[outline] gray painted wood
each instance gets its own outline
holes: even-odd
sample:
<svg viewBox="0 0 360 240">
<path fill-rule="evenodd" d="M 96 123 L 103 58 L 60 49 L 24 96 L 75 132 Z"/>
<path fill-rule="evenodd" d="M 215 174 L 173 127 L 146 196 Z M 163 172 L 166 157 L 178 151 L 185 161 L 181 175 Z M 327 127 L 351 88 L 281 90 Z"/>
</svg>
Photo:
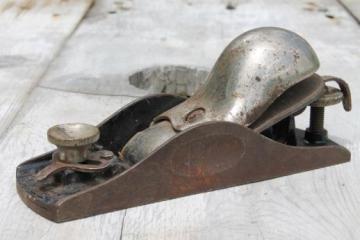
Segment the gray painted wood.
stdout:
<svg viewBox="0 0 360 240">
<path fill-rule="evenodd" d="M 50 1 L 41 1 L 27 0 L 19 1 L 5 0 L 0 3 L 0 30 L 1 34 L 0 43 L 0 86 L 1 90 L 0 101 L 0 135 L 4 132 L 12 121 L 26 100 L 28 95 L 42 76 L 50 62 L 56 55 L 69 35 L 75 28 L 91 4 L 92 0 Z"/>
<path fill-rule="evenodd" d="M 196 1 L 165 0 L 153 1 L 97 1 L 97 2 L 64 46 L 56 59 L 52 62 L 10 126 L 8 132 L 2 135 L 0 146 L 0 175 L 3 180 L 0 195 L 0 230 L 2 239 L 161 239 L 346 239 L 359 239 L 360 199 L 359 177 L 360 163 L 360 111 L 358 105 L 360 101 L 360 84 L 357 79 L 360 62 L 360 34 L 358 26 L 344 9 L 335 0 L 320 0 L 316 2 L 275 0 L 231 1 L 232 2 L 210 0 Z M 150 88 L 129 83 L 129 77 L 144 69 L 166 65 L 197 66 L 203 69 L 209 69 L 228 42 L 242 32 L 258 26 L 279 26 L 295 31 L 307 39 L 319 55 L 321 66 L 319 73 L 336 75 L 349 81 L 353 93 L 354 111 L 345 114 L 340 105 L 327 109 L 326 126 L 331 137 L 351 150 L 353 159 L 350 163 L 272 180 L 158 203 L 62 224 L 54 224 L 42 218 L 27 208 L 16 195 L 15 184 L 15 166 L 24 160 L 53 148 L 46 140 L 46 129 L 56 123 L 81 121 L 95 124 L 137 96 L 141 96 L 162 89 L 162 81 L 156 82 L 157 77 L 148 77 Z M 300 117 L 298 126 L 306 128 L 308 113 Z M 22 78 L 17 72 L 14 81 Z"/>
<path fill-rule="evenodd" d="M 339 1 L 348 11 L 351 16 L 353 16 L 354 20 L 359 24 L 360 24 L 360 2 L 356 0 L 339 0 Z"/>
</svg>

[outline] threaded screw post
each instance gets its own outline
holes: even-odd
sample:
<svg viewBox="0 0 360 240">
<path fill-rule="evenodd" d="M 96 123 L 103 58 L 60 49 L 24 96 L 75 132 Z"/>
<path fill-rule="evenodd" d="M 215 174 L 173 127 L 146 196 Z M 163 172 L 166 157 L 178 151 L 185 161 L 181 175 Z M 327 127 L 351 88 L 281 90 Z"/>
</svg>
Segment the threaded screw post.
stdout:
<svg viewBox="0 0 360 240">
<path fill-rule="evenodd" d="M 322 132 L 324 129 L 324 109 L 325 111 L 324 107 L 311 107 L 310 112 L 310 124 L 309 129 L 313 132 Z"/>
<path fill-rule="evenodd" d="M 305 136 L 305 140 L 308 144 L 313 145 L 322 145 L 326 144 L 327 140 L 327 132 L 325 128 L 324 130 L 324 122 L 325 108 L 323 107 L 311 107 L 310 110 L 310 123 L 309 128 L 306 129 Z"/>
</svg>

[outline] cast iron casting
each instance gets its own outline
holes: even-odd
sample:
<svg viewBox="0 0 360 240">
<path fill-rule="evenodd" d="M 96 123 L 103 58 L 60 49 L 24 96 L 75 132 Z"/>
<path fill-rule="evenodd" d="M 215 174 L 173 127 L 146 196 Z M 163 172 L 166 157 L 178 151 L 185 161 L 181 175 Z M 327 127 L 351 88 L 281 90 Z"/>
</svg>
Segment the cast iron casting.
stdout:
<svg viewBox="0 0 360 240">
<path fill-rule="evenodd" d="M 350 161 L 350 151 L 330 140 L 324 127 L 324 107 L 342 102 L 346 111 L 351 111 L 351 100 L 349 87 L 345 81 L 334 77 L 321 77 L 315 73 L 319 66 L 316 55 L 308 43 L 295 33 L 279 28 L 259 28 L 242 34 L 229 44 L 217 61 L 206 82 L 189 98 L 166 94 L 151 95 L 137 100 L 112 115 L 96 127 L 83 123 L 63 124 L 52 127 L 48 132 L 48 140 L 57 146 L 56 150 L 31 159 L 19 165 L 16 172 L 17 190 L 22 200 L 38 214 L 56 222 L 61 222 L 179 197 L 255 182 Z M 303 112 L 307 106 L 311 107 L 310 127 L 305 130 L 295 128 L 295 117 Z M 339 85 L 339 89 L 324 84 L 329 81 L 334 81 Z"/>
</svg>

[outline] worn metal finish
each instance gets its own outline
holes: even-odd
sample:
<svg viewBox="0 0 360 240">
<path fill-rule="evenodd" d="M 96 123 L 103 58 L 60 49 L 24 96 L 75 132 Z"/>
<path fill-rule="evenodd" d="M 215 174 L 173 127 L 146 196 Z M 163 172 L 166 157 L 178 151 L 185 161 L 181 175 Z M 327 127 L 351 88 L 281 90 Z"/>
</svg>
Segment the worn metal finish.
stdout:
<svg viewBox="0 0 360 240">
<path fill-rule="evenodd" d="M 325 90 L 322 96 L 317 100 L 310 105 L 313 107 L 324 107 L 333 105 L 338 103 L 342 101 L 344 110 L 347 111 L 351 111 L 352 106 L 351 99 L 351 94 L 349 85 L 342 79 L 332 76 L 323 76 L 323 80 L 325 83 L 328 82 L 332 82 L 332 81 L 337 83 L 340 89 L 335 88 L 330 86 L 325 86 Z"/>
<path fill-rule="evenodd" d="M 63 162 L 68 163 L 77 163 L 84 162 L 89 151 L 90 146 L 98 140 L 100 136 L 99 128 L 88 124 L 80 123 L 68 123 L 54 126 L 49 129 L 47 133 L 48 139 L 49 141 L 57 146 L 57 159 Z"/>
<path fill-rule="evenodd" d="M 57 173 L 43 181 L 37 181 L 36 174 L 51 163 L 51 152 L 18 165 L 17 172 L 17 186 L 18 192 L 23 201 L 36 212 L 45 217 L 54 221 L 59 222 L 71 220 L 111 211 L 212 190 L 224 188 L 286 175 L 349 161 L 350 153 L 344 148 L 328 140 L 326 145 L 317 147 L 311 146 L 304 146 L 303 132 L 294 129 L 293 121 L 282 121 L 278 128 L 274 125 L 270 135 L 264 136 L 249 128 L 233 123 L 220 121 L 197 125 L 176 135 L 164 143 L 154 152 L 136 164 L 120 161 L 115 158 L 111 161 L 111 166 L 105 171 L 84 173 L 64 171 Z M 115 152 L 126 144 L 132 136 L 148 127 L 151 123 L 152 119 L 160 113 L 182 102 L 183 98 L 167 95 L 156 95 L 139 100 L 125 107 L 100 124 L 101 135 L 98 144 L 103 148 Z M 291 139 L 285 136 L 294 135 Z"/>
<path fill-rule="evenodd" d="M 248 127 L 257 132 L 261 132 L 275 124 L 281 120 L 302 109 L 319 98 L 323 92 L 324 86 L 324 82 L 321 77 L 315 74 L 310 77 L 302 81 L 290 88 L 277 99 L 273 103 L 254 123 Z M 137 162 L 148 156 L 162 144 L 178 133 L 178 132 L 173 129 L 171 123 L 165 120 L 158 123 L 154 124 L 148 128 L 138 133 L 130 139 L 121 151 L 121 158 L 133 162 Z"/>
<path fill-rule="evenodd" d="M 156 149 L 171 138 L 177 134 L 172 127 L 170 122 L 166 121 L 163 121 L 158 123 L 151 126 L 143 131 L 139 132 L 133 136 L 120 152 L 120 158 L 125 161 L 129 161 L 130 162 L 135 163 L 144 158 L 148 156 Z"/>
<path fill-rule="evenodd" d="M 224 50 L 211 71 L 205 84 L 197 90 L 195 94 L 185 102 L 156 117 L 155 122 L 165 119 L 169 120 L 175 130 L 180 131 L 195 125 L 209 121 L 228 121 L 247 126 L 254 122 L 285 90 L 313 74 L 319 67 L 318 58 L 309 44 L 297 34 L 281 28 L 266 27 L 249 31 L 237 37 Z"/>
<path fill-rule="evenodd" d="M 50 142 L 58 146 L 71 147 L 82 146 L 91 144 L 97 141 L 100 137 L 100 133 L 98 128 L 89 124 L 81 123 L 69 123 L 65 124 L 56 125 L 50 128 L 47 133 L 48 139 Z"/>
<path fill-rule="evenodd" d="M 343 93 L 339 89 L 329 86 L 325 86 L 324 94 L 317 100 L 310 105 L 313 107 L 324 107 L 334 105 L 340 103 L 343 99 Z"/>
<path fill-rule="evenodd" d="M 154 119 L 154 126 L 134 136 L 121 151 L 121 158 L 134 162 L 139 161 L 148 155 L 163 143 L 179 132 L 198 124 L 210 121 L 228 121 L 247 126 L 254 122 L 268 109 L 270 105 L 290 87 L 295 85 L 313 74 L 320 67 L 316 54 L 308 43 L 298 35 L 285 29 L 275 28 L 258 28 L 240 35 L 227 46 L 211 71 L 205 84 L 198 89 L 193 96 L 177 106 L 161 114 Z M 290 109 L 299 110 L 298 104 L 303 108 L 311 102 L 301 101 L 296 103 L 293 101 Z M 285 117 L 290 112 L 284 111 L 284 116 L 278 111 L 277 115 L 278 121 Z M 268 125 L 264 124 L 259 130 L 263 130 L 272 125 L 275 121 L 267 121 Z M 165 123 L 166 120 L 172 124 Z M 155 125 L 160 122 L 159 126 Z"/>
<path fill-rule="evenodd" d="M 31 193 L 24 190 L 18 180 L 18 191 L 24 202 L 40 215 L 57 222 L 72 220 L 106 212 L 122 209 L 203 192 L 215 190 L 272 178 L 346 162 L 350 160 L 350 153 L 344 148 L 329 141 L 327 146 L 314 147 L 292 146 L 276 142 L 255 132 L 248 128 L 234 123 L 224 122 L 209 122 L 184 131 L 171 140 L 145 159 L 127 170 L 108 179 L 100 184 L 86 187 L 80 191 L 63 197 L 52 204 L 48 204 L 38 198 L 31 197 Z M 301 142 L 303 132 L 297 131 L 297 136 Z"/>
<path fill-rule="evenodd" d="M 88 155 L 90 161 L 74 164 L 56 160 L 52 161 L 53 155 L 56 155 L 57 150 L 38 156 L 19 165 L 16 172 L 18 194 L 23 197 L 24 202 L 36 212 L 41 211 L 45 213 L 40 215 L 47 217 L 50 214 L 49 209 L 57 209 L 57 204 L 69 196 L 79 193 L 85 190 L 103 183 L 130 168 L 131 164 L 127 162 L 120 161 L 116 155 L 118 149 L 123 147 L 126 142 L 136 133 L 148 127 L 154 117 L 184 100 L 182 97 L 165 94 L 144 97 L 133 102 L 116 112 L 98 126 L 101 132 L 99 141 L 89 149 L 95 154 Z M 99 165 L 94 166 L 95 161 L 94 157 L 101 158 Z M 101 162 L 109 162 L 108 166 L 102 168 Z M 48 217 L 54 220 L 56 214 Z M 109 159 L 112 154 L 113 158 Z"/>
<path fill-rule="evenodd" d="M 108 167 L 115 156 L 111 151 L 99 149 L 95 149 L 92 145 L 99 139 L 100 135 L 99 129 L 96 127 L 88 124 L 80 123 L 69 123 L 54 126 L 49 129 L 47 133 L 48 139 L 49 141 L 57 146 L 57 150 L 52 155 L 51 163 L 36 173 L 35 177 L 37 181 L 42 181 L 51 176 L 61 171 L 70 170 L 80 172 L 95 172 L 102 171 Z"/>
<path fill-rule="evenodd" d="M 319 65 L 316 55 L 306 41 L 294 33 L 278 28 L 261 28 L 247 32 L 236 39 L 225 49 L 208 77 L 207 83 L 188 99 L 170 95 L 154 95 L 138 100 L 115 113 L 99 125 L 100 133 L 96 127 L 84 124 L 62 125 L 51 128 L 48 133 L 49 140 L 58 146 L 56 150 L 25 162 L 17 167 L 17 189 L 22 200 L 35 211 L 45 217 L 57 222 L 72 220 L 97 214 L 213 190 L 259 181 L 350 161 L 350 152 L 327 138 L 323 139 L 322 146 L 309 142 L 304 131 L 295 128 L 295 116 L 308 106 L 319 108 L 342 100 L 345 110 L 351 110 L 351 99 L 349 87 L 343 80 L 336 78 L 323 79 L 314 73 Z M 324 81 L 336 80 L 342 92 L 324 86 Z"/>
<path fill-rule="evenodd" d="M 42 169 L 36 173 L 35 177 L 37 181 L 42 181 L 51 176 L 61 171 L 68 170 L 79 172 L 98 172 L 103 171 L 111 165 L 111 160 L 116 160 L 116 158 L 112 152 L 107 150 L 101 150 L 97 151 L 89 151 L 86 158 L 83 162 L 79 163 L 71 163 L 65 162 L 60 159 L 61 152 L 55 151 L 52 155 L 52 160 L 50 164 Z"/>
<path fill-rule="evenodd" d="M 330 76 L 323 77 L 325 83 L 326 82 L 335 81 L 339 85 L 339 89 L 325 85 L 323 95 L 311 104 L 310 115 L 310 124 L 305 133 L 305 139 L 307 143 L 311 144 L 322 145 L 326 144 L 327 138 L 327 131 L 324 127 L 325 107 L 329 106 L 334 105 L 342 101 L 345 111 L 351 111 L 351 94 L 350 89 L 347 83 L 342 79 Z"/>
<path fill-rule="evenodd" d="M 272 103 L 266 111 L 253 123 L 248 127 L 257 132 L 261 132 L 268 128 L 272 126 L 281 120 L 291 115 L 295 115 L 296 114 L 314 101 L 320 97 L 323 92 L 324 84 L 323 78 L 316 74 L 304 80 L 293 86 L 286 91 Z"/>
</svg>

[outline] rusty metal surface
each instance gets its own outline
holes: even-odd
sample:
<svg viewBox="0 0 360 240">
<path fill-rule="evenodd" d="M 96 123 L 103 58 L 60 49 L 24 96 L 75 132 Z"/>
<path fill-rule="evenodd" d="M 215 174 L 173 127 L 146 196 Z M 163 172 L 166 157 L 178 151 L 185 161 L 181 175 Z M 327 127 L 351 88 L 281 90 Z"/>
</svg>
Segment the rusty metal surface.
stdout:
<svg viewBox="0 0 360 240">
<path fill-rule="evenodd" d="M 37 207 L 43 206 L 46 212 L 48 208 L 56 208 L 56 203 L 68 196 L 84 190 L 99 184 L 128 169 L 131 166 L 126 162 L 119 161 L 117 157 L 112 158 L 106 168 L 100 169 L 94 169 L 91 163 L 95 161 L 84 164 L 68 164 L 65 168 L 56 169 L 64 166 L 63 163 L 48 171 L 45 169 L 53 163 L 52 156 L 57 151 L 52 151 L 27 161 L 19 165 L 16 170 L 17 186 L 18 192 L 20 196 L 27 196 L 22 200 L 30 207 L 36 211 Z M 164 94 L 158 95 L 148 96 L 133 102 L 116 112 L 98 126 L 100 130 L 100 137 L 96 147 L 98 150 L 109 151 L 116 154 L 118 149 L 122 147 L 135 133 L 148 127 L 155 116 L 164 111 L 183 101 L 185 98 Z M 40 174 L 45 172 L 45 178 Z M 94 159 L 90 155 L 88 158 Z M 101 165 L 95 168 L 101 168 Z M 46 216 L 51 213 L 45 213 Z"/>
<path fill-rule="evenodd" d="M 36 173 L 35 178 L 38 181 L 42 181 L 51 176 L 61 171 L 69 170 L 79 172 L 94 172 L 103 171 L 110 166 L 112 161 L 116 161 L 114 153 L 111 151 L 96 148 L 93 144 L 100 138 L 100 130 L 95 126 L 82 123 L 68 123 L 66 124 L 56 125 L 50 128 L 47 133 L 48 139 L 49 141 L 57 146 L 57 150 L 53 152 L 50 164 L 45 167 Z"/>
<path fill-rule="evenodd" d="M 71 163 L 65 162 L 59 159 L 61 154 L 59 151 L 55 151 L 52 155 L 51 163 L 36 173 L 35 177 L 36 181 L 42 181 L 51 176 L 61 171 L 68 170 L 79 172 L 99 172 L 105 170 L 114 162 L 119 160 L 114 156 L 113 152 L 106 150 L 100 150 L 93 152 L 88 152 L 86 160 L 80 163 Z"/>
<path fill-rule="evenodd" d="M 49 131 L 49 140 L 57 145 L 58 149 L 20 164 L 17 169 L 17 190 L 23 201 L 40 215 L 57 222 L 67 221 L 121 209 L 213 190 L 235 186 L 342 163 L 350 160 L 350 151 L 324 137 L 321 146 L 309 142 L 304 131 L 295 128 L 295 115 L 310 104 L 320 100 L 324 89 L 324 81 L 314 73 L 319 65 L 316 55 L 306 41 L 294 33 L 280 28 L 261 28 L 247 32 L 231 42 L 221 55 L 210 74 L 206 83 L 191 97 L 187 99 L 178 96 L 166 95 L 149 96 L 134 102 L 115 113 L 99 125 L 100 133 L 96 127 L 82 124 L 56 126 Z M 326 104 L 342 100 L 346 110 L 351 110 L 351 99 L 349 87 L 343 80 L 332 77 L 324 80 L 337 82 L 341 90 L 341 95 L 327 87 L 324 94 L 333 94 L 327 100 Z"/>
<path fill-rule="evenodd" d="M 25 203 L 41 215 L 57 222 L 72 220 L 97 214 L 179 197 L 202 192 L 215 190 L 291 174 L 349 161 L 351 155 L 346 149 L 331 142 L 327 146 L 315 147 L 296 147 L 278 143 L 247 128 L 234 123 L 224 122 L 211 122 L 194 127 L 185 131 L 168 142 L 150 156 L 127 170 L 99 184 L 85 188 L 80 191 L 60 199 L 52 204 L 47 204 L 39 199 L 35 199 L 18 184 L 19 193 Z M 297 131 L 298 138 L 302 140 L 303 132 Z"/>
</svg>

